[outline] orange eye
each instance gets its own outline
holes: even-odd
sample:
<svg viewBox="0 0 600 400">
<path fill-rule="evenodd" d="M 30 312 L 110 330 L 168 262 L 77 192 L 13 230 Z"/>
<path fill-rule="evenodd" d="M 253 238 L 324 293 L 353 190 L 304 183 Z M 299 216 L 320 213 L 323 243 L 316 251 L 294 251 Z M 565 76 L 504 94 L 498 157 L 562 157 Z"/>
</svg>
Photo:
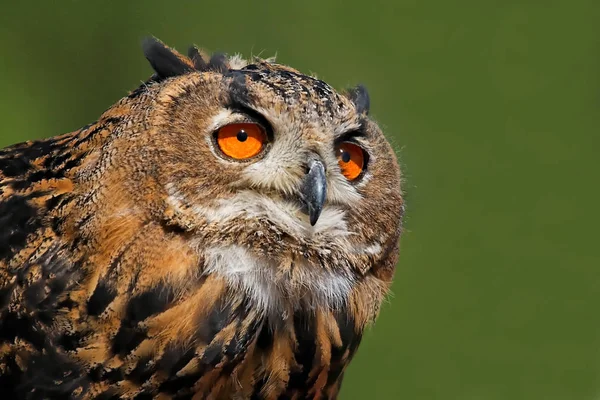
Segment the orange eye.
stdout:
<svg viewBox="0 0 600 400">
<path fill-rule="evenodd" d="M 224 126 L 218 130 L 216 137 L 217 143 L 220 149 L 225 155 L 234 159 L 242 160 L 250 158 L 259 154 L 267 140 L 266 134 L 260 125 L 253 123 L 236 123 Z"/>
<path fill-rule="evenodd" d="M 337 152 L 338 162 L 341 169 L 342 173 L 348 180 L 352 181 L 358 178 L 362 173 L 365 165 L 365 151 L 359 146 L 350 142 L 344 142 L 339 145 L 336 151 Z"/>
</svg>

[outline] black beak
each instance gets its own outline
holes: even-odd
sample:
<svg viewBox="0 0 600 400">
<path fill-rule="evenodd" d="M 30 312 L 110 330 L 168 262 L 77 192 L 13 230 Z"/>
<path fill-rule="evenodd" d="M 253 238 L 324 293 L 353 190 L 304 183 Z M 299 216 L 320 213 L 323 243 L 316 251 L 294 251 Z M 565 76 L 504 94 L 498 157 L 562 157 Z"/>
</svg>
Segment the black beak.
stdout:
<svg viewBox="0 0 600 400">
<path fill-rule="evenodd" d="M 303 181 L 300 195 L 302 200 L 306 207 L 309 216 L 310 224 L 314 227 L 322 211 L 326 199 L 327 185 L 324 166 L 322 162 L 318 160 L 313 159 L 308 162 L 308 171 Z"/>
</svg>

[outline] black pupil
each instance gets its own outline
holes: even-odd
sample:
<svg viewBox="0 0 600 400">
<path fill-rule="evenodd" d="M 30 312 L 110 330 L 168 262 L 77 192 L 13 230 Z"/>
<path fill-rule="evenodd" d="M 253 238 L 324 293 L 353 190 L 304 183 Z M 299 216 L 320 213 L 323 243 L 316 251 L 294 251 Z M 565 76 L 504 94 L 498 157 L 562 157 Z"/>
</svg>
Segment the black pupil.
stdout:
<svg viewBox="0 0 600 400">
<path fill-rule="evenodd" d="M 341 158 L 344 163 L 348 163 L 351 159 L 351 156 L 349 152 L 343 151 L 342 150 Z"/>
<path fill-rule="evenodd" d="M 237 140 L 241 142 L 245 142 L 247 140 L 248 136 L 247 132 L 243 130 L 240 130 L 237 134 Z"/>
</svg>

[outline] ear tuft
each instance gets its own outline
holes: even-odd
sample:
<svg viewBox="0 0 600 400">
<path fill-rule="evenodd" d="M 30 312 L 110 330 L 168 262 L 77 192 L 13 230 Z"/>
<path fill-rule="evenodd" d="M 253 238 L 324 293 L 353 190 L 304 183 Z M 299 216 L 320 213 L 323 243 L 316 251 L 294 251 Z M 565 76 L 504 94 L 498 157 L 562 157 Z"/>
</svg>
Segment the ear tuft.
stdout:
<svg viewBox="0 0 600 400">
<path fill-rule="evenodd" d="M 199 71 L 203 71 L 207 70 L 207 63 L 200 52 L 199 48 L 195 46 L 191 46 L 188 50 L 188 56 L 192 62 L 194 66 L 195 69 Z"/>
<path fill-rule="evenodd" d="M 354 88 L 347 90 L 347 97 L 354 103 L 356 110 L 359 114 L 363 114 L 368 115 L 370 108 L 370 98 L 367 89 L 363 85 L 359 85 Z"/>
<path fill-rule="evenodd" d="M 222 73 L 222 74 L 226 73 L 229 69 L 229 66 L 227 62 L 227 57 L 225 54 L 221 53 L 214 53 L 210 59 L 208 67 L 210 70 Z"/>
<path fill-rule="evenodd" d="M 173 49 L 170 48 L 154 37 L 148 37 L 143 40 L 142 45 L 143 51 L 145 56 L 150 63 L 156 74 L 157 78 L 162 79 L 185 74 L 194 70 L 195 69 L 193 63 L 188 59 Z"/>
</svg>

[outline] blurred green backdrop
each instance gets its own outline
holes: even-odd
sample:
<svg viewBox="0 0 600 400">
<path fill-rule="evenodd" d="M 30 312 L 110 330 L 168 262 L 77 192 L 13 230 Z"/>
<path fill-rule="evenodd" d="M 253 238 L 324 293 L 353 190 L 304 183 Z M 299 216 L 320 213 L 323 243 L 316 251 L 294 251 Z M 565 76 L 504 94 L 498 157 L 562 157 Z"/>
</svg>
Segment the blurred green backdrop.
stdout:
<svg viewBox="0 0 600 400">
<path fill-rule="evenodd" d="M 56 1 L 3 2 L 0 18 L 0 95 L 1 145 L 70 131 L 96 119 L 102 111 L 152 73 L 140 50 L 140 39 L 150 33 L 182 51 L 192 42 L 211 50 L 271 55 L 306 72 L 313 72 L 339 88 L 363 81 L 371 91 L 374 117 L 385 127 L 404 167 L 408 213 L 393 298 L 384 308 L 378 324 L 368 332 L 345 381 L 341 399 L 600 399 L 600 257 L 597 244 L 599 223 L 600 67 L 600 0 L 478 0 L 405 0 L 268 2 L 200 1 Z"/>
</svg>

